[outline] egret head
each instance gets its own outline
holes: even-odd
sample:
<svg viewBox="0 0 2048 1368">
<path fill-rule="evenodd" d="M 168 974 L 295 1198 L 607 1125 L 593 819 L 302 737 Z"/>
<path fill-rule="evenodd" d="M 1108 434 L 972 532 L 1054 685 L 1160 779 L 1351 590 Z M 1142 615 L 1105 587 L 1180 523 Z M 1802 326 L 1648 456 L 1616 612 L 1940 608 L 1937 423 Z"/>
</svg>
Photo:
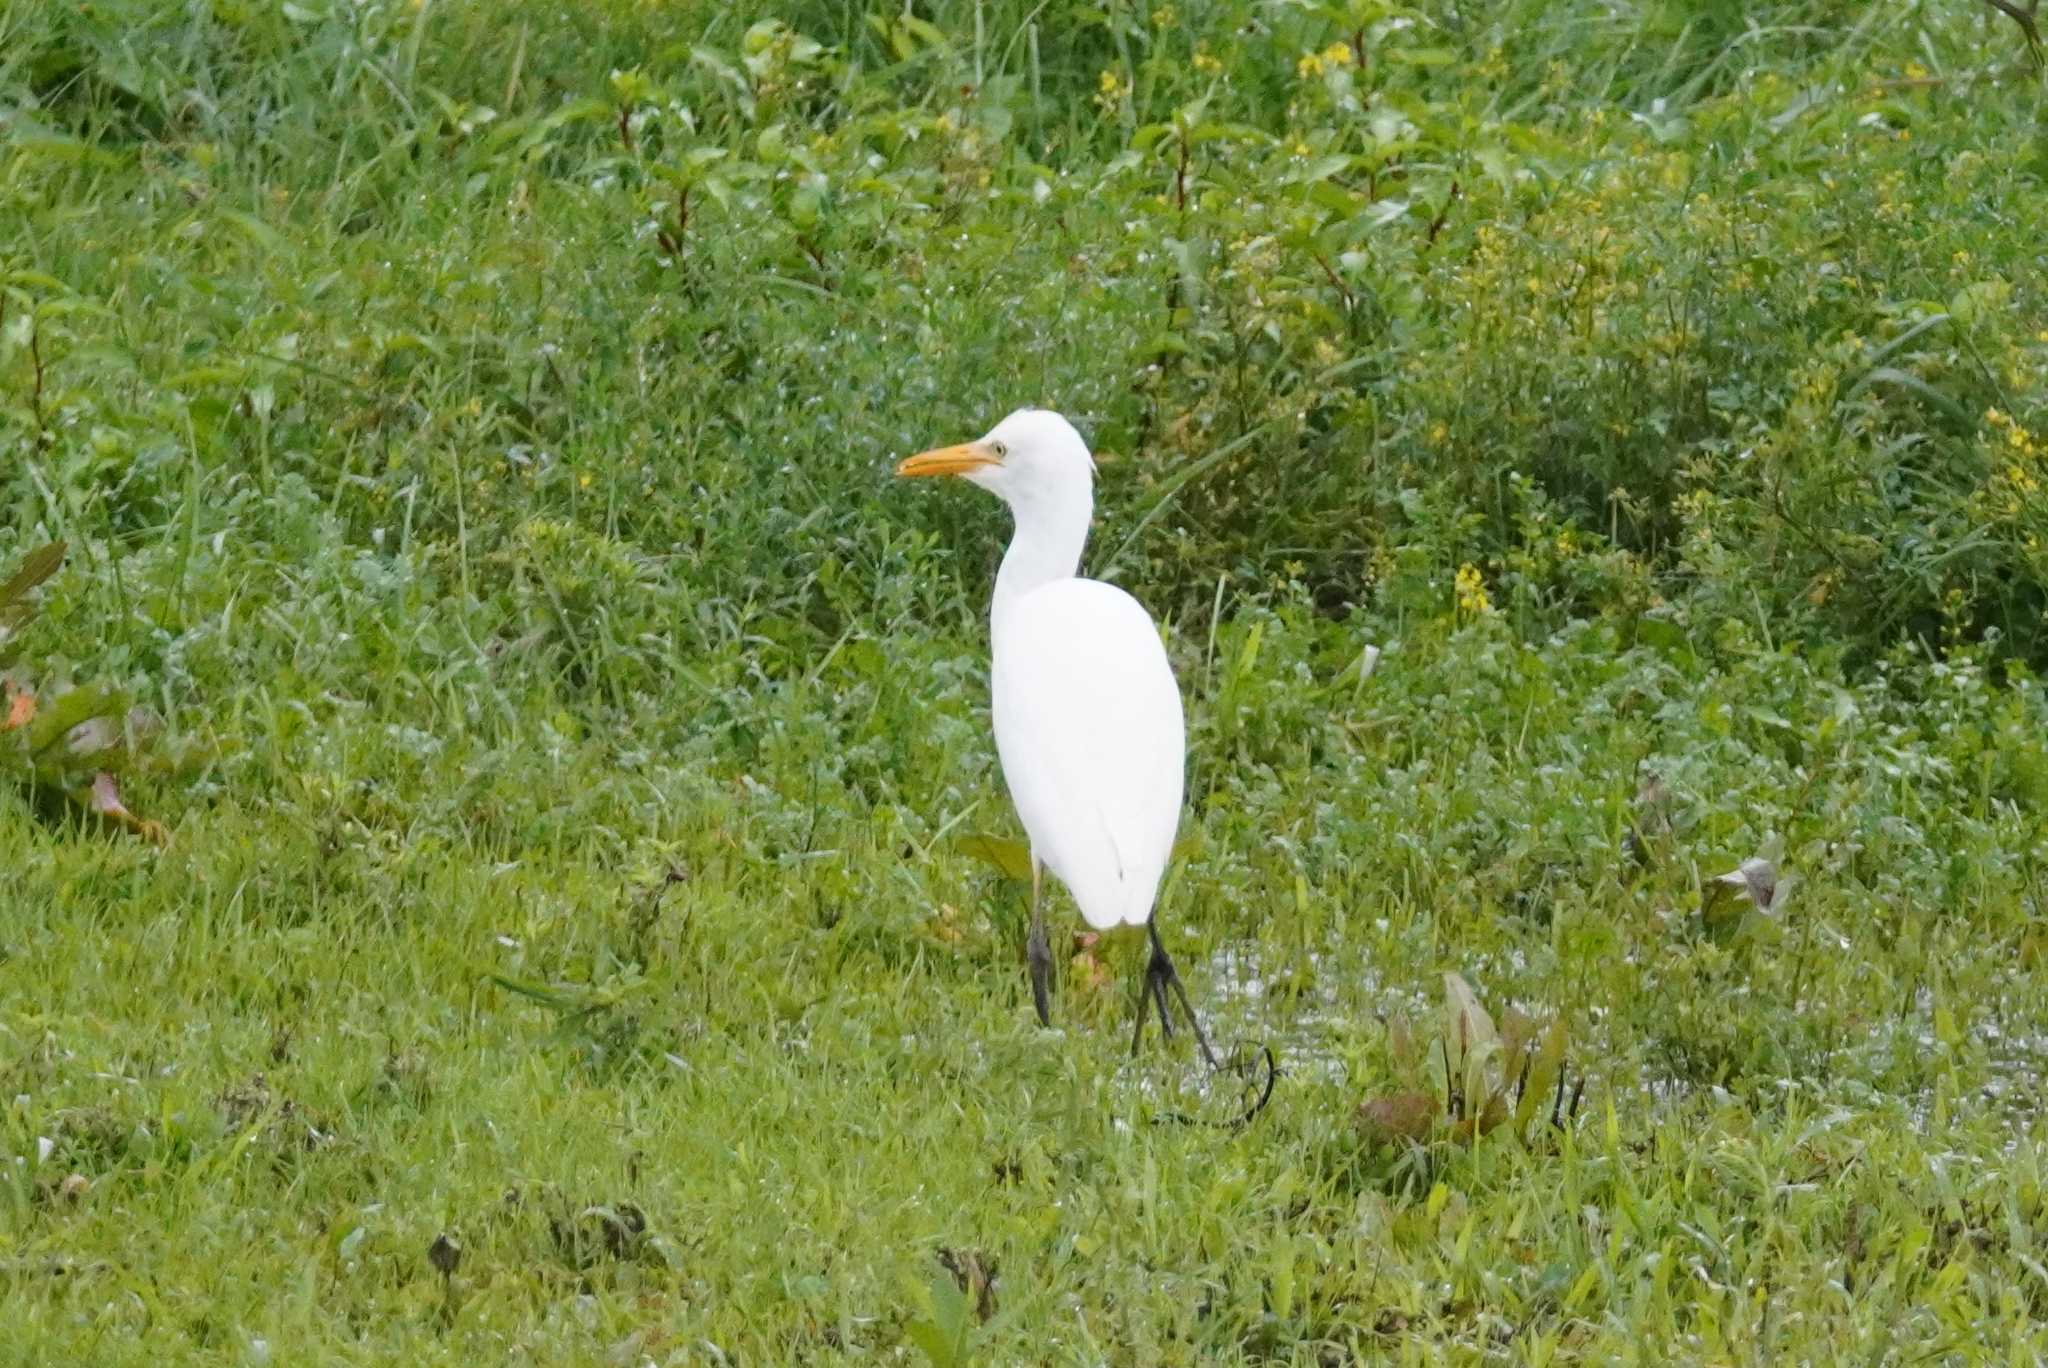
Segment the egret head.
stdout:
<svg viewBox="0 0 2048 1368">
<path fill-rule="evenodd" d="M 1087 444 L 1069 421 L 1054 411 L 1026 408 L 1011 413 L 979 440 L 925 452 L 900 462 L 896 474 L 907 477 L 954 475 L 964 478 L 1000 496 L 1014 508 L 1076 494 L 1091 494 L 1094 465 Z"/>
</svg>

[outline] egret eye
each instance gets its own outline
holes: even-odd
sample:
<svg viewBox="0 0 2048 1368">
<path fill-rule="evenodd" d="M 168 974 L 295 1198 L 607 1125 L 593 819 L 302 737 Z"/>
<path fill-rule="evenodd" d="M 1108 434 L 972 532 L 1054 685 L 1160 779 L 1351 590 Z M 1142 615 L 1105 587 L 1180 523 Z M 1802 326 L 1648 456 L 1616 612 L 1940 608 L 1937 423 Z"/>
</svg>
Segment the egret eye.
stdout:
<svg viewBox="0 0 2048 1368">
<path fill-rule="evenodd" d="M 1005 442 L 998 440 L 991 444 L 993 452 L 998 459 L 1007 457 L 1007 446 Z"/>
</svg>

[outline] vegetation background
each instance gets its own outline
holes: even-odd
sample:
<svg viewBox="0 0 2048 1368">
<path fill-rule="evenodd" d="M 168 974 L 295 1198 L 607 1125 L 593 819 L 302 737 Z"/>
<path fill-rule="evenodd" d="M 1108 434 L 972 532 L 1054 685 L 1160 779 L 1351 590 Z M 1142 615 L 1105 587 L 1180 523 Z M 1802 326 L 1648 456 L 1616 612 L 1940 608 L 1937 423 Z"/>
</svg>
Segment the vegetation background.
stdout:
<svg viewBox="0 0 2048 1368">
<path fill-rule="evenodd" d="M 755 6 L 447 0 L 3 0 L 0 22 L 0 570 L 61 539 L 66 565 L 8 603 L 0 840 L 0 1348 L 19 1363 L 664 1363 L 2015 1362 L 2048 1354 L 2043 1147 L 2048 449 L 2043 91 L 2021 18 L 1963 0 L 1508 0 L 1484 6 L 1290 0 L 813 0 Z M 890 484 L 891 457 L 974 434 L 1023 401 L 1072 413 L 1103 453 L 1092 570 L 1129 584 L 1163 619 L 1191 712 L 1190 805 L 1163 922 L 1220 1038 L 1274 1045 L 1285 1076 L 1253 1126 L 1172 1125 L 1229 1111 L 1183 1048 L 1125 1058 L 1135 954 L 1076 938 L 1052 1036 L 1031 1022 L 984 693 L 983 606 L 1005 529 L 994 501 Z M 127 805 L 170 831 L 102 822 L 116 759 Z"/>
</svg>

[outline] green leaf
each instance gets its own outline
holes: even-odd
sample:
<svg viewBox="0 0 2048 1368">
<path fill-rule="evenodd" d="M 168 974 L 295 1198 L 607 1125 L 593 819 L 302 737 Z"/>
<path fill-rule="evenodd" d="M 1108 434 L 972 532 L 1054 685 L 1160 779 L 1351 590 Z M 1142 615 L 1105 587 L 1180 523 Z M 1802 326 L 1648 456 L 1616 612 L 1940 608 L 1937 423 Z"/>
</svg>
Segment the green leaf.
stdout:
<svg viewBox="0 0 2048 1368">
<path fill-rule="evenodd" d="M 499 986 L 509 991 L 557 1010 L 575 1010 L 584 1005 L 579 999 L 548 986 L 517 980 L 492 972 L 488 977 Z"/>
<path fill-rule="evenodd" d="M 1129 143 L 1132 149 L 1141 153 L 1150 151 L 1165 137 L 1173 131 L 1172 125 L 1163 123 L 1154 123 L 1143 126 L 1136 130 Z"/>
<path fill-rule="evenodd" d="M 238 231 L 254 245 L 267 252 L 276 253 L 288 250 L 287 240 L 273 228 L 253 215 L 241 210 L 224 208 L 217 211 L 224 222 Z"/>
<path fill-rule="evenodd" d="M 961 836 L 953 845 L 958 852 L 986 862 L 1007 877 L 1021 881 L 1028 881 L 1031 876 L 1031 861 L 1028 847 L 1022 842 L 989 834 L 976 834 Z"/>
<path fill-rule="evenodd" d="M 1851 392 L 1875 384 L 1883 384 L 1907 390 L 1919 396 L 1961 425 L 1967 425 L 1973 420 L 1956 401 L 1917 376 L 1894 367 L 1879 366 L 1866 373 Z"/>
<path fill-rule="evenodd" d="M 56 746 L 67 738 L 73 729 L 96 718 L 121 715 L 126 709 L 126 700 L 118 691 L 100 685 L 87 685 L 69 689 L 45 705 L 27 729 L 29 750 L 39 765 L 61 761 L 62 757 L 52 754 Z"/>
<path fill-rule="evenodd" d="M 1444 1022 L 1445 1038 L 1455 1060 L 1460 1046 L 1471 1049 L 1497 1042 L 1498 1035 L 1491 1017 L 1479 1003 L 1474 992 L 1462 977 L 1447 970 L 1444 975 Z"/>
<path fill-rule="evenodd" d="M 1524 1078 L 1522 1095 L 1517 1105 L 1514 1119 L 1517 1132 L 1525 1134 L 1529 1124 L 1550 1103 L 1564 1064 L 1567 1047 L 1567 1027 L 1561 1015 L 1554 1019 L 1537 1047 Z"/>
<path fill-rule="evenodd" d="M 1324 180 L 1348 168 L 1353 163 L 1350 155 L 1333 154 L 1314 159 L 1285 177 L 1285 183 L 1298 184 L 1311 184 Z"/>
<path fill-rule="evenodd" d="M 1951 298 L 1948 305 L 1948 312 L 1959 324 L 1970 325 L 2004 309 L 2010 299 L 2013 287 L 2006 280 L 1994 278 L 1973 283 L 1958 290 Z"/>
<path fill-rule="evenodd" d="M 14 627 L 27 620 L 34 608 L 26 597 L 32 590 L 51 577 L 62 564 L 66 554 L 66 543 L 61 540 L 43 545 L 25 556 L 13 575 L 0 588 L 0 626 Z"/>
<path fill-rule="evenodd" d="M 942 1331 L 930 1322 L 921 1319 L 912 1321 L 906 1328 L 909 1337 L 936 1368 L 949 1368 L 954 1361 L 950 1344 Z"/>
<path fill-rule="evenodd" d="M 967 1296 L 948 1269 L 939 1264 L 934 1270 L 927 1293 L 932 1319 L 913 1321 L 907 1328 L 910 1336 L 936 1368 L 950 1368 L 964 1361 L 970 1322 L 970 1309 Z"/>
<path fill-rule="evenodd" d="M 1191 145 L 1224 140 L 1258 142 L 1270 142 L 1274 139 L 1267 131 L 1254 126 L 1236 123 L 1205 122 L 1194 127 L 1188 135 Z"/>
</svg>

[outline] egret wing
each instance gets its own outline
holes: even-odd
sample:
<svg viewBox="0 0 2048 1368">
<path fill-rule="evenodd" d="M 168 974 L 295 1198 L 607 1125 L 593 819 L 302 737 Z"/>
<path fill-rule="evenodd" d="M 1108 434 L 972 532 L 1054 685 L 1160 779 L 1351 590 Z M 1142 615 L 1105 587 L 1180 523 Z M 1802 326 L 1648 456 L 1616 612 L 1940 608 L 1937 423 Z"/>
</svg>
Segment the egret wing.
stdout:
<svg viewBox="0 0 2048 1368">
<path fill-rule="evenodd" d="M 1033 590 L 1005 610 L 995 636 L 992 686 L 994 727 L 1005 780 L 1036 855 L 1068 886 L 1088 923 L 1098 928 L 1146 922 L 1171 852 L 1183 792 L 1185 739 L 1181 699 L 1156 627 L 1141 606 L 1122 590 L 1098 581 L 1068 578 Z"/>
</svg>

